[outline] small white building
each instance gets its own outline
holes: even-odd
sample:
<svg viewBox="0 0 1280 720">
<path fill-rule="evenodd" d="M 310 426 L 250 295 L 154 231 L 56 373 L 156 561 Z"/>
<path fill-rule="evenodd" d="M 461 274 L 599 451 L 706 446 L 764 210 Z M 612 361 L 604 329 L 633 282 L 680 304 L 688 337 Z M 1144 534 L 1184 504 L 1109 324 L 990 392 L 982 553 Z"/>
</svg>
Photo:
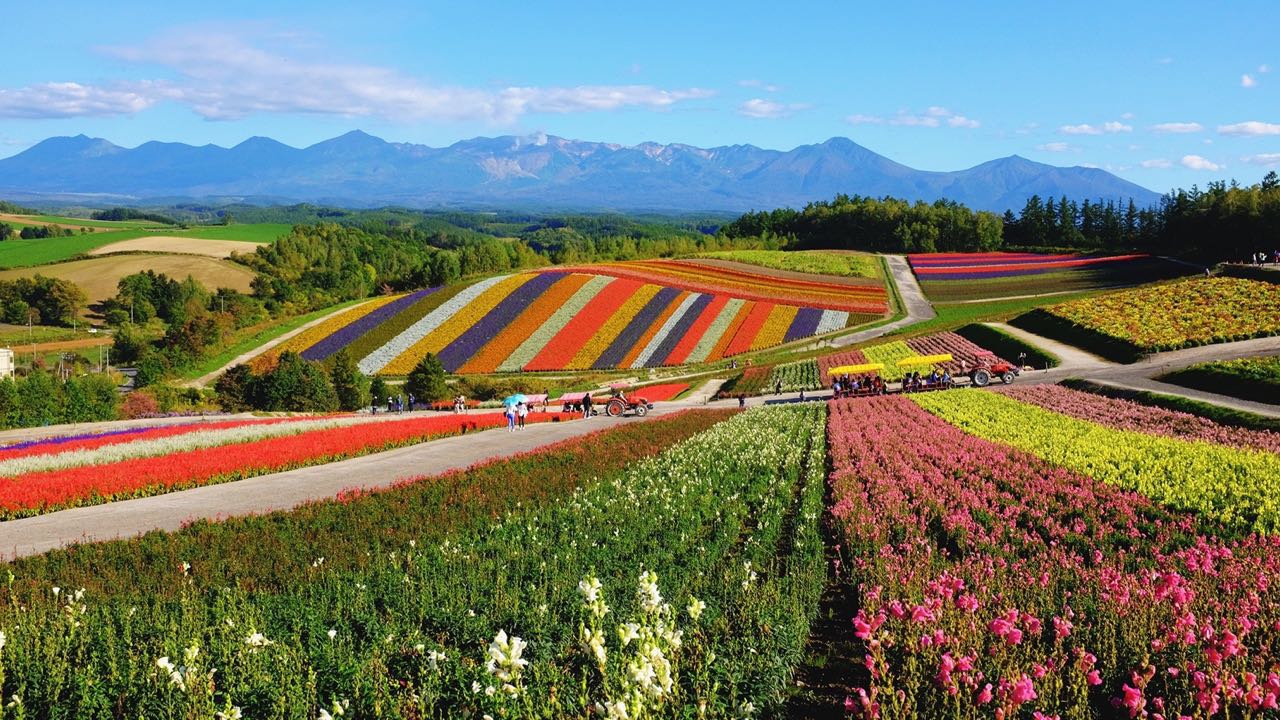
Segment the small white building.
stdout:
<svg viewBox="0 0 1280 720">
<path fill-rule="evenodd" d="M 14 371 L 15 367 L 14 362 L 14 352 L 8 348 L 2 348 L 0 351 L 0 378 L 10 378 L 14 376 Z"/>
</svg>

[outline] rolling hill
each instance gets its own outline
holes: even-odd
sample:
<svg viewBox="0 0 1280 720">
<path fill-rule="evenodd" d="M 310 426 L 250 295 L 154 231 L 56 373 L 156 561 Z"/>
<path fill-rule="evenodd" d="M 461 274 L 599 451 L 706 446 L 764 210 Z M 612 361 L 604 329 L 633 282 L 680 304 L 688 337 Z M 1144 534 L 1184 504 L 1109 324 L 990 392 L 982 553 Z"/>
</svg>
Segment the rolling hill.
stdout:
<svg viewBox="0 0 1280 720">
<path fill-rule="evenodd" d="M 128 150 L 100 138 L 55 136 L 0 162 L 0 194 L 15 198 L 95 197 L 98 202 L 122 203 L 183 197 L 277 202 L 287 200 L 363 206 L 381 205 L 570 208 L 580 210 L 736 211 L 803 204 L 842 193 L 933 201 L 944 198 L 987 210 L 1019 209 L 1029 196 L 1132 200 L 1143 206 L 1156 203 L 1159 195 L 1097 168 L 1051 166 L 1013 156 L 950 172 L 922 171 L 907 167 L 842 137 L 783 151 L 738 144 L 707 149 L 681 144 L 644 143 L 633 146 L 573 140 L 553 136 L 473 138 L 443 148 L 388 142 L 357 130 L 305 148 L 292 148 L 269 138 L 253 137 L 231 148 L 150 142 Z"/>
</svg>

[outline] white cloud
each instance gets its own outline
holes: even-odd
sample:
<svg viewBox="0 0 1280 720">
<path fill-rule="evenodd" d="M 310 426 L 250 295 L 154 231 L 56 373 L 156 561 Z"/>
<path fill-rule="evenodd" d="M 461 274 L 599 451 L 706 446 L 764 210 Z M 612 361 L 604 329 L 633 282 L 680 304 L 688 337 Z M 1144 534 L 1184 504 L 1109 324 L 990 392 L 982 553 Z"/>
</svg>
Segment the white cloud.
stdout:
<svg viewBox="0 0 1280 720">
<path fill-rule="evenodd" d="M 1071 135 L 1097 135 L 1130 132 L 1133 130 L 1132 126 L 1116 121 L 1108 121 L 1099 126 L 1090 124 L 1064 125 L 1059 128 L 1061 133 Z"/>
<path fill-rule="evenodd" d="M 180 30 L 138 45 L 101 48 L 101 52 L 126 62 L 156 67 L 172 79 L 96 86 L 73 83 L 51 83 L 0 92 L 0 117 L 59 117 L 133 114 L 165 101 L 183 104 L 207 120 L 233 120 L 260 113 L 290 113 L 384 118 L 393 121 L 478 120 L 505 125 L 528 113 L 572 113 L 629 109 L 665 110 L 680 102 L 709 97 L 715 93 L 701 88 L 663 89 L 647 85 L 588 85 L 565 87 L 512 87 L 483 89 L 432 84 L 385 67 L 341 63 L 313 54 L 317 52 L 291 35 L 266 35 L 252 27 L 236 31 Z"/>
<path fill-rule="evenodd" d="M 767 83 L 757 79 L 747 79 L 738 81 L 739 87 L 752 88 L 758 88 L 770 93 L 775 93 L 781 91 L 782 87 L 776 84 Z"/>
<path fill-rule="evenodd" d="M 1140 167 L 1151 169 L 1164 169 L 1172 167 L 1171 161 L 1164 159 L 1153 159 L 1140 162 Z"/>
<path fill-rule="evenodd" d="M 1099 135 L 1103 134 L 1103 130 L 1094 126 L 1087 124 L 1082 124 L 1078 125 L 1065 125 L 1060 127 L 1060 132 L 1071 135 Z"/>
<path fill-rule="evenodd" d="M 72 82 L 55 82 L 38 84 L 15 89 L 0 89 L 0 117 L 25 119 L 128 115 L 142 111 L 154 105 L 158 100 L 153 91 L 157 89 L 157 85 L 145 83 L 131 86 L 103 87 L 88 86 Z"/>
<path fill-rule="evenodd" d="M 859 114 L 854 114 L 846 117 L 846 122 L 856 125 L 871 124 L 883 124 L 885 121 L 883 117 L 873 115 Z"/>
<path fill-rule="evenodd" d="M 781 103 L 759 98 L 755 98 L 742 103 L 738 108 L 738 113 L 746 117 L 757 118 L 776 118 L 787 117 L 795 112 L 809 108 L 809 104 L 799 103 Z"/>
<path fill-rule="evenodd" d="M 1172 64 L 1174 62 L 1174 58 L 1166 56 L 1166 57 L 1157 58 L 1156 62 L 1157 64 L 1166 65 Z"/>
<path fill-rule="evenodd" d="M 1074 148 L 1071 145 L 1065 142 L 1051 142 L 1040 145 L 1037 145 L 1035 149 L 1047 152 L 1053 152 L 1057 153 L 1070 151 Z"/>
<path fill-rule="evenodd" d="M 1251 136 L 1280 135 L 1280 124 L 1262 122 L 1258 121 L 1248 121 L 1239 123 L 1218 126 L 1217 130 L 1220 134 L 1238 136 Z"/>
<path fill-rule="evenodd" d="M 1260 165 L 1268 167 L 1280 167 L 1280 153 L 1265 153 L 1241 157 L 1242 161 L 1251 164 Z"/>
<path fill-rule="evenodd" d="M 912 127 L 928 127 L 933 128 L 940 127 L 945 123 L 948 127 L 970 129 L 980 127 L 979 122 L 942 106 L 931 106 L 922 114 L 913 114 L 905 110 L 901 111 L 887 122 L 893 125 Z"/>
<path fill-rule="evenodd" d="M 1015 130 L 1015 134 L 1022 135 L 1027 135 L 1039 127 L 1039 123 L 1034 122 L 1030 122 Z"/>
<path fill-rule="evenodd" d="M 1204 128 L 1200 123 L 1194 122 L 1170 122 L 1157 124 L 1151 127 L 1157 132 L 1164 133 L 1183 134 L 1201 132 Z"/>
<path fill-rule="evenodd" d="M 1246 88 L 1253 88 L 1256 84 L 1256 80 L 1249 74 L 1243 74 L 1240 81 L 1241 87 Z"/>
<path fill-rule="evenodd" d="M 1270 67 L 1266 64 L 1262 64 L 1257 68 L 1257 72 L 1261 74 L 1265 74 L 1270 72 Z"/>
<path fill-rule="evenodd" d="M 1184 155 L 1180 161 L 1183 166 L 1195 170 L 1219 171 L 1225 167 L 1198 155 Z"/>
<path fill-rule="evenodd" d="M 1122 120 L 1131 120 L 1135 118 L 1134 113 L 1130 112 L 1125 112 L 1120 116 Z"/>
</svg>

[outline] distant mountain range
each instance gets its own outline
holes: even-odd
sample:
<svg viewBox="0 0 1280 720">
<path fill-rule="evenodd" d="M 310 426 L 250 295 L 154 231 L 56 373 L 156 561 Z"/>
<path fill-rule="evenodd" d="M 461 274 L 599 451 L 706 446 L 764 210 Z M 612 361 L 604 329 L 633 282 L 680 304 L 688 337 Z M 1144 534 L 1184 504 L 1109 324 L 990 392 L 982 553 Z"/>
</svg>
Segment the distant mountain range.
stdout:
<svg viewBox="0 0 1280 720">
<path fill-rule="evenodd" d="M 265 137 L 253 137 L 231 148 L 150 141 L 130 150 L 86 135 L 50 138 L 0 163 L 0 197 L 66 199 L 123 204 L 192 199 L 270 203 L 300 201 L 355 206 L 508 208 L 527 207 L 584 210 L 731 211 L 796 206 L 842 193 L 932 201 L 944 198 L 987 210 L 1020 209 L 1030 196 L 1130 200 L 1144 206 L 1158 202 L 1159 194 L 1096 168 L 1050 166 L 1014 155 L 952 172 L 921 171 L 902 165 L 842 137 L 784 152 L 739 144 L 706 149 L 686 145 L 647 143 L 634 146 L 571 140 L 552 136 L 476 138 L 441 148 L 385 141 L 360 131 L 353 131 L 299 150 Z"/>
</svg>

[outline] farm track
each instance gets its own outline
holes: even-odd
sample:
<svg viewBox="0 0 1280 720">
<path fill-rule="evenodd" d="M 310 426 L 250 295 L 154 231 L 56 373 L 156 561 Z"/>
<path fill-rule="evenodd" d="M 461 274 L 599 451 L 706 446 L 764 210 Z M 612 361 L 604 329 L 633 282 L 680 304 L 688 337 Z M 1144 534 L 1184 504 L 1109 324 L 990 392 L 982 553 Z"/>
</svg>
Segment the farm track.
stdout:
<svg viewBox="0 0 1280 720">
<path fill-rule="evenodd" d="M 905 256 L 899 255 L 885 255 L 892 277 L 905 306 L 907 316 L 878 327 L 841 336 L 832 340 L 832 344 L 837 347 L 844 347 L 878 338 L 897 329 L 934 318 L 936 314 L 931 303 L 925 296 Z"/>
</svg>

